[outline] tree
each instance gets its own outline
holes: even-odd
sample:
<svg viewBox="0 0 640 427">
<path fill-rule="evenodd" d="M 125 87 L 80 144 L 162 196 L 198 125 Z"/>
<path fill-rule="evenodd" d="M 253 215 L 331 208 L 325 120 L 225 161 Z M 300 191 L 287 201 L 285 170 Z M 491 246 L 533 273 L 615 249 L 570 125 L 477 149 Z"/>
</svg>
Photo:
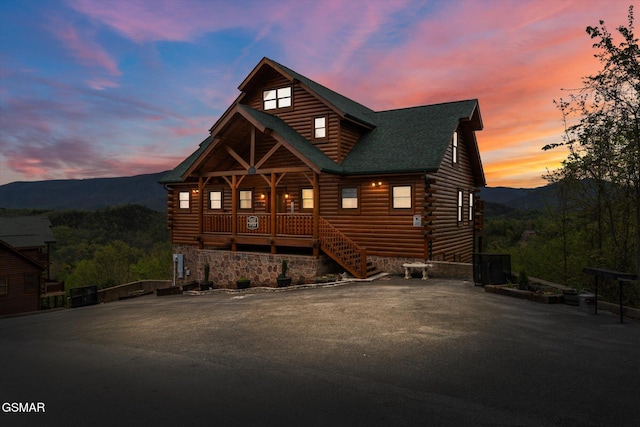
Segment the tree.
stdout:
<svg viewBox="0 0 640 427">
<path fill-rule="evenodd" d="M 597 246 L 600 259 L 605 252 L 611 255 L 607 261 L 609 267 L 624 270 L 633 268 L 640 274 L 640 48 L 634 34 L 633 6 L 629 6 L 628 26 L 618 26 L 617 31 L 623 39 L 617 44 L 602 20 L 599 25 L 586 27 L 586 31 L 595 42 L 592 47 L 599 50 L 594 56 L 600 61 L 602 68 L 597 74 L 583 78 L 583 87 L 568 99 L 557 102 L 566 123 L 576 123 L 566 127 L 565 135 L 562 142 L 544 146 L 544 151 L 565 145 L 569 151 L 567 159 L 563 161 L 560 171 L 544 177 L 554 182 L 564 179 L 588 179 L 593 181 L 596 203 L 585 207 L 592 208 L 597 220 L 599 231 Z"/>
</svg>

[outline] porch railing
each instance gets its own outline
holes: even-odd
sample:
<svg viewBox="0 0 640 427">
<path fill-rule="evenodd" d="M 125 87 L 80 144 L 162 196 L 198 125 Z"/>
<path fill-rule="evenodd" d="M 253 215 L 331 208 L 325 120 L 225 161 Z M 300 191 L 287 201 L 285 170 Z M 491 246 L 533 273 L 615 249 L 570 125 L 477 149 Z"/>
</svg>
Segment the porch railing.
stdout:
<svg viewBox="0 0 640 427">
<path fill-rule="evenodd" d="M 313 214 L 298 214 L 282 213 L 276 215 L 276 235 L 313 236 Z M 271 214 L 257 213 L 243 213 L 237 215 L 236 229 L 238 234 L 247 234 L 268 235 L 272 235 L 272 227 Z M 232 229 L 232 216 L 229 212 L 219 214 L 203 214 L 203 232 L 210 233 L 231 233 Z"/>
</svg>

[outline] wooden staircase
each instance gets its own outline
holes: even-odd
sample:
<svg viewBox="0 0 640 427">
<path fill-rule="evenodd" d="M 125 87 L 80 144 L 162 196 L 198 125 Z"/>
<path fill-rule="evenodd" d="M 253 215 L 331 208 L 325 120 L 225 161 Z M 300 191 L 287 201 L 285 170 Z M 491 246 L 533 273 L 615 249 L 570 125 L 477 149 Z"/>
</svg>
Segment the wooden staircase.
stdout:
<svg viewBox="0 0 640 427">
<path fill-rule="evenodd" d="M 361 247 L 323 218 L 319 218 L 319 237 L 321 248 L 324 252 L 337 262 L 355 277 L 363 279 L 379 273 L 379 272 L 371 263 L 367 261 L 366 249 Z"/>
</svg>

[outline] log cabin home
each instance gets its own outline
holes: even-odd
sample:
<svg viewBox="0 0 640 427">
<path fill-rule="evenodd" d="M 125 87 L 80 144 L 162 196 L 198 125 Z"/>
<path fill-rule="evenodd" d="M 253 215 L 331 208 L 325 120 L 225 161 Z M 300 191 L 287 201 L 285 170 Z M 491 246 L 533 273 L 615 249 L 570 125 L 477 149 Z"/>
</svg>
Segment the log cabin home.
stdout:
<svg viewBox="0 0 640 427">
<path fill-rule="evenodd" d="M 50 259 L 51 245 L 56 241 L 52 231 L 49 219 L 37 216 L 27 217 L 0 217 L 0 315 L 11 315 L 21 313 L 37 311 L 43 307 L 50 307 L 64 304 L 64 283 L 50 280 Z"/>
<path fill-rule="evenodd" d="M 197 150 L 161 179 L 168 192 L 168 224 L 175 253 L 180 256 L 178 278 L 186 280 L 184 272 L 199 271 L 206 262 L 220 273 L 213 279 L 229 283 L 247 267 L 247 275 L 265 281 L 255 270 L 269 270 L 267 282 L 274 277 L 274 269 L 263 264 L 278 265 L 278 257 L 289 259 L 292 272 L 302 263 L 301 257 L 291 261 L 292 254 L 310 259 L 326 258 L 356 278 L 365 278 L 379 271 L 402 272 L 402 263 L 431 261 L 471 263 L 473 253 L 480 250 L 482 219 L 481 204 L 477 197 L 478 188 L 486 185 L 475 133 L 483 127 L 478 103 L 475 99 L 383 111 L 374 111 L 268 58 L 263 58 L 239 86 L 240 94 L 214 125 Z M 274 255 L 252 265 L 242 255 L 248 253 Z M 302 273 L 299 267 L 297 281 L 307 280 L 320 271 Z M 215 257 L 228 259 L 226 265 Z"/>
</svg>

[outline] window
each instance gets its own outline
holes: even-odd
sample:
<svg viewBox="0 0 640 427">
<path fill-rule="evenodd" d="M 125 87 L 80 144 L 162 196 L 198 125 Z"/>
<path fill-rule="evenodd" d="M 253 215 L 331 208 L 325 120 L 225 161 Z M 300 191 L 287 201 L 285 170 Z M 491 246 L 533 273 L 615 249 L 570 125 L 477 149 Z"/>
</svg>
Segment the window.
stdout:
<svg viewBox="0 0 640 427">
<path fill-rule="evenodd" d="M 213 190 L 215 191 L 210 191 L 209 196 L 209 205 L 210 209 L 214 210 L 218 210 L 222 209 L 222 191 L 218 190 Z"/>
<path fill-rule="evenodd" d="M 24 288 L 24 292 L 35 292 L 36 290 L 36 274 L 25 274 Z"/>
<path fill-rule="evenodd" d="M 392 205 L 394 209 L 409 209 L 412 207 L 411 186 L 394 186 L 392 189 Z"/>
<path fill-rule="evenodd" d="M 452 148 L 452 160 L 453 164 L 457 164 L 458 162 L 458 135 L 457 131 L 453 133 Z"/>
<path fill-rule="evenodd" d="M 474 194 L 470 192 L 469 195 L 468 221 L 473 221 L 474 217 Z"/>
<path fill-rule="evenodd" d="M 463 191 L 458 189 L 457 213 L 457 221 L 461 223 L 463 216 Z"/>
<path fill-rule="evenodd" d="M 314 198 L 313 189 L 309 188 L 305 188 L 307 189 L 302 189 L 301 193 L 301 197 L 302 209 L 313 209 L 314 207 Z"/>
<path fill-rule="evenodd" d="M 0 279 L 0 295 L 3 295 L 8 294 L 9 281 L 8 277 L 3 277 L 1 278 Z"/>
<path fill-rule="evenodd" d="M 239 193 L 239 208 L 242 209 L 252 209 L 252 190 L 240 190 Z"/>
<path fill-rule="evenodd" d="M 292 87 L 285 87 L 277 89 L 267 90 L 263 92 L 263 110 L 271 110 L 273 109 L 290 107 L 292 104 Z"/>
<path fill-rule="evenodd" d="M 326 138 L 327 134 L 327 129 L 326 124 L 327 120 L 325 116 L 321 117 L 316 117 L 314 120 L 314 132 L 313 134 L 315 139 L 319 139 Z"/>
<path fill-rule="evenodd" d="M 341 209 L 358 209 L 358 189 L 355 187 L 350 187 L 348 188 L 341 188 Z"/>
<path fill-rule="evenodd" d="M 182 209 L 189 209 L 190 207 L 190 192 L 186 191 L 181 191 L 179 194 L 179 208 Z"/>
</svg>

